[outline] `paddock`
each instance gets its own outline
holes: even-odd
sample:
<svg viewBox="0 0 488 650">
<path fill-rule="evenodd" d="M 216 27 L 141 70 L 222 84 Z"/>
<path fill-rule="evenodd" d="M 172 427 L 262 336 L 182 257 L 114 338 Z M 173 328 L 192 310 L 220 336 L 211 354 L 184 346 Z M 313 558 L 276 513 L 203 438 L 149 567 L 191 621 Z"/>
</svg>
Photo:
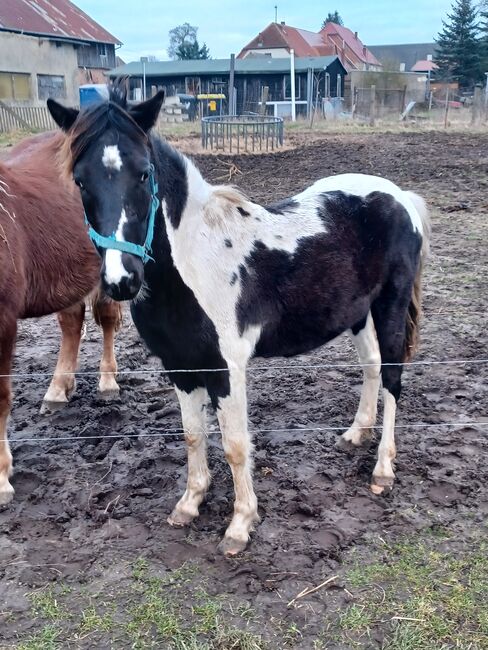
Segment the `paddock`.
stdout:
<svg viewBox="0 0 488 650">
<path fill-rule="evenodd" d="M 267 204 L 299 191 L 321 176 L 346 172 L 378 173 L 425 197 L 432 210 L 432 253 L 425 272 L 424 315 L 420 353 L 405 370 L 396 431 L 398 453 L 395 486 L 389 495 L 376 497 L 367 489 L 375 458 L 375 446 L 349 453 L 334 448 L 337 435 L 348 428 L 358 405 L 361 375 L 351 344 L 344 338 L 309 355 L 289 359 L 253 360 L 249 372 L 249 416 L 255 444 L 255 484 L 262 520 L 243 556 L 229 561 L 214 551 L 232 511 L 232 479 L 224 457 L 215 417 L 210 418 L 209 453 L 213 482 L 199 518 L 187 529 L 171 529 L 165 521 L 185 487 L 186 455 L 177 400 L 156 360 L 148 357 L 128 316 L 116 344 L 121 398 L 109 404 L 97 398 L 92 374 L 97 372 L 100 342 L 94 323 L 89 322 L 82 350 L 76 393 L 68 407 L 46 419 L 37 412 L 55 362 L 59 337 L 54 318 L 21 322 L 14 371 L 14 403 L 9 430 L 15 460 L 14 503 L 0 509 L 0 647 L 117 647 L 236 648 L 439 648 L 461 633 L 461 647 L 486 648 L 486 568 L 479 604 L 466 627 L 466 607 L 445 612 L 442 597 L 429 601 L 428 583 L 470 589 L 476 552 L 481 554 L 488 503 L 488 279 L 487 163 L 479 154 L 488 148 L 487 134 L 431 131 L 377 134 L 366 132 L 330 135 L 281 152 L 225 158 L 237 171 L 230 180 L 256 200 Z M 200 155 L 195 159 L 207 180 L 219 182 L 230 168 L 215 156 Z M 466 571 L 437 574 L 433 553 L 465 562 Z M 420 595 L 405 565 L 413 566 L 421 555 L 421 570 L 432 573 Z M 447 619 L 443 630 L 435 638 L 426 619 L 435 615 Z M 372 566 L 394 566 L 403 561 L 403 577 L 373 571 Z M 53 646 L 16 646 L 42 637 L 53 633 Z M 413 598 L 422 595 L 435 610 L 410 607 L 409 588 Z M 411 647 L 394 641 L 406 633 L 424 635 Z"/>
</svg>

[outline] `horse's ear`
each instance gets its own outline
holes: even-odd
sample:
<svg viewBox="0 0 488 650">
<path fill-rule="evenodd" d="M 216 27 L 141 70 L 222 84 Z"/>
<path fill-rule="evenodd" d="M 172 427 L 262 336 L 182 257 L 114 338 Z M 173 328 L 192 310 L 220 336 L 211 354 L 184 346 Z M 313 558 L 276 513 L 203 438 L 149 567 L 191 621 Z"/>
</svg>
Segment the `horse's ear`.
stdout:
<svg viewBox="0 0 488 650">
<path fill-rule="evenodd" d="M 142 129 L 147 132 L 155 125 L 162 105 L 164 100 L 165 94 L 163 90 L 160 90 L 150 99 L 131 108 L 129 112 L 131 116 Z"/>
<path fill-rule="evenodd" d="M 67 107 L 64 106 L 50 98 L 47 101 L 47 107 L 53 119 L 60 128 L 65 131 L 69 130 L 78 116 L 79 110 Z"/>
</svg>

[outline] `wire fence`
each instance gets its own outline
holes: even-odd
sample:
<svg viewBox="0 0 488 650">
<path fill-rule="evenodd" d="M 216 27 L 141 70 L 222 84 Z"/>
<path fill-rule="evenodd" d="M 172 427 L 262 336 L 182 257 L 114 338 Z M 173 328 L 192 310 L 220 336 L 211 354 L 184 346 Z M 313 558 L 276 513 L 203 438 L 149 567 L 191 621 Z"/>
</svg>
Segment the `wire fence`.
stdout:
<svg viewBox="0 0 488 650">
<path fill-rule="evenodd" d="M 33 437 L 29 438 L 23 437 L 13 439 L 9 442 L 16 443 L 39 442 L 54 442 L 84 440 L 120 439 L 139 438 L 173 438 L 178 437 L 183 438 L 185 434 L 183 428 L 174 428 L 176 429 L 165 430 L 153 433 L 136 433 L 98 434 L 78 436 L 42 437 Z M 249 429 L 249 433 L 253 435 L 265 433 L 289 433 L 298 434 L 307 433 L 344 432 L 350 428 L 350 425 L 321 426 L 282 428 Z M 471 428 L 482 427 L 480 428 L 488 427 L 488 421 L 483 420 L 481 421 L 472 420 L 470 421 L 448 422 L 423 422 L 396 424 L 395 429 L 426 429 L 441 427 L 456 428 L 473 427 Z M 381 425 L 372 425 L 370 426 L 362 426 L 361 429 L 368 429 L 372 431 L 378 428 Z"/>
<path fill-rule="evenodd" d="M 333 364 L 329 363 L 311 364 L 289 364 L 282 366 L 278 365 L 258 366 L 249 366 L 246 372 L 265 372 L 277 370 L 296 371 L 326 369 L 350 369 L 355 368 L 399 366 L 406 367 L 412 366 L 463 365 L 471 365 L 488 364 L 488 359 L 458 359 L 436 360 L 425 360 L 405 362 L 371 363 L 347 363 Z M 159 368 L 137 369 L 125 369 L 117 371 L 116 375 L 141 375 L 191 373 L 225 373 L 231 370 L 227 368 L 209 368 L 169 369 Z M 22 379 L 46 377 L 52 376 L 53 372 L 33 372 L 31 373 L 13 373 L 0 375 L 0 378 L 9 378 Z M 56 376 L 97 376 L 113 374 L 113 372 L 95 371 L 56 372 Z"/>
</svg>

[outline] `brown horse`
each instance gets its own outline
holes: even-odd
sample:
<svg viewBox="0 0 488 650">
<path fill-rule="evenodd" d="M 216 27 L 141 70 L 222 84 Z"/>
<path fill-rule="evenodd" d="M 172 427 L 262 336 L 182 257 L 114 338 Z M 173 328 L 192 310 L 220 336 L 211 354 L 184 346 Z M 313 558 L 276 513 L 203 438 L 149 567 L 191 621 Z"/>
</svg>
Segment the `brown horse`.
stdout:
<svg viewBox="0 0 488 650">
<path fill-rule="evenodd" d="M 11 408 L 12 395 L 10 377 L 18 319 L 37 317 L 57 312 L 62 335 L 61 346 L 54 375 L 44 399 L 44 407 L 51 408 L 67 402 L 75 386 L 74 372 L 77 366 L 79 348 L 85 312 L 85 299 L 92 297 L 94 319 L 103 328 L 104 340 L 99 391 L 106 396 L 117 394 L 119 389 L 115 379 L 117 368 L 114 353 L 114 334 L 121 322 L 120 304 L 111 301 L 98 290 L 100 269 L 100 260 L 86 233 L 79 193 L 73 183 L 62 177 L 56 163 L 63 138 L 55 132 L 27 139 L 16 146 L 0 164 L 0 504 L 8 503 L 15 492 L 8 479 L 12 472 L 12 460 L 7 437 L 7 421 Z"/>
</svg>

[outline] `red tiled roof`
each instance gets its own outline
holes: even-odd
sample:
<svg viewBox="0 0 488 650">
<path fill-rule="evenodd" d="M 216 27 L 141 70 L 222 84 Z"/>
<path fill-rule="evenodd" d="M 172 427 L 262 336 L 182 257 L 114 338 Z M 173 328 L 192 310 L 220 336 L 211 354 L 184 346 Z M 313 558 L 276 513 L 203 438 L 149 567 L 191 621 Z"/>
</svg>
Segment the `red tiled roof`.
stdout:
<svg viewBox="0 0 488 650">
<path fill-rule="evenodd" d="M 325 36 L 332 36 L 337 35 L 354 53 L 362 62 L 373 65 L 381 66 L 381 64 L 372 53 L 353 32 L 344 26 L 333 23 L 327 23 L 321 30 L 319 33 Z"/>
<path fill-rule="evenodd" d="M 418 60 L 411 69 L 412 72 L 425 72 L 437 70 L 439 66 L 431 60 Z"/>
<path fill-rule="evenodd" d="M 270 23 L 262 32 L 243 48 L 237 58 L 243 58 L 248 50 L 283 48 L 287 50 L 294 49 L 296 57 L 338 55 L 348 67 L 356 67 L 351 57 L 351 53 L 361 62 L 381 67 L 381 64 L 352 31 L 342 26 L 330 22 L 318 33 L 289 26 L 285 24 Z"/>
<path fill-rule="evenodd" d="M 102 27 L 86 14 L 68 0 L 0 0 L 0 29 L 18 31 L 22 31 L 29 34 L 36 34 L 47 35 L 78 40 L 120 44 L 120 41 Z"/>
</svg>

